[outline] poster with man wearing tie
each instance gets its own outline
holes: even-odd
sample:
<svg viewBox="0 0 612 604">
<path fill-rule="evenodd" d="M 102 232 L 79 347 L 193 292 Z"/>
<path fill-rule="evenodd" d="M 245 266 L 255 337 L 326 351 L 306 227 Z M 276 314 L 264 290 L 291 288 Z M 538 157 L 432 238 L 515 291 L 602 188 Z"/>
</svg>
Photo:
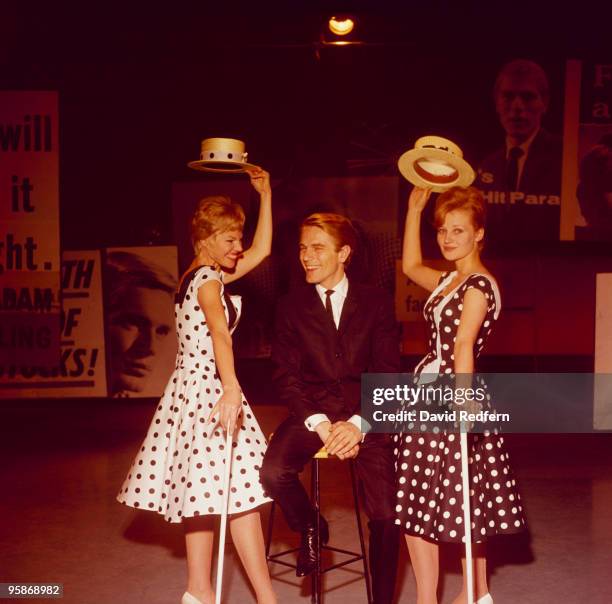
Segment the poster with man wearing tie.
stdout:
<svg viewBox="0 0 612 604">
<path fill-rule="evenodd" d="M 555 241 L 559 239 L 562 144 L 561 137 L 548 131 L 543 123 L 551 102 L 551 97 L 548 76 L 539 64 L 529 60 L 520 59 L 507 62 L 498 73 L 493 90 L 496 111 L 501 125 L 505 133 L 505 142 L 498 149 L 483 159 L 479 167 L 476 185 L 483 190 L 488 204 L 488 220 L 489 240 L 504 241 L 512 240 Z"/>
</svg>

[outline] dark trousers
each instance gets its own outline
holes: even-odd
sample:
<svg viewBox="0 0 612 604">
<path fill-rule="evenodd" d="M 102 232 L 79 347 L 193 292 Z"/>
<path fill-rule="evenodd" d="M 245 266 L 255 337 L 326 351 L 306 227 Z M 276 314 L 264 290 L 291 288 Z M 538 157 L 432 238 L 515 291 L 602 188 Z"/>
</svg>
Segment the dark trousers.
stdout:
<svg viewBox="0 0 612 604">
<path fill-rule="evenodd" d="M 361 446 L 354 463 L 363 497 L 364 509 L 369 519 L 370 537 L 370 563 L 375 604 L 386 604 L 392 601 L 395 583 L 399 542 L 399 527 L 394 526 L 394 509 L 397 490 L 391 443 L 385 434 L 368 434 Z M 266 492 L 280 506 L 291 529 L 300 532 L 314 522 L 314 512 L 310 499 L 299 478 L 299 474 L 322 446 L 321 440 L 317 433 L 308 431 L 304 424 L 290 416 L 274 432 L 263 461 L 260 474 L 262 484 Z"/>
</svg>

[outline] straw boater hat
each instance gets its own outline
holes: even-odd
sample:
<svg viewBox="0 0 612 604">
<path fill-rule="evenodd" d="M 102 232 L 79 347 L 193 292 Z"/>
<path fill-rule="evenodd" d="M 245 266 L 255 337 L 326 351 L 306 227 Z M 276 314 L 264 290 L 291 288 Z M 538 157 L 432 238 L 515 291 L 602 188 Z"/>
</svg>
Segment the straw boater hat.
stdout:
<svg viewBox="0 0 612 604">
<path fill-rule="evenodd" d="M 244 142 L 236 139 L 226 138 L 210 138 L 202 140 L 200 159 L 186 164 L 191 168 L 196 170 L 223 173 L 238 173 L 245 172 L 247 168 L 258 168 L 255 165 L 247 162 L 247 155 Z"/>
<path fill-rule="evenodd" d="M 414 148 L 404 153 L 398 160 L 398 167 L 400 172 L 408 181 L 417 186 L 431 189 L 435 192 L 441 192 L 454 186 L 467 187 L 475 180 L 475 172 L 463 158 L 462 150 L 450 140 L 436 136 L 424 136 L 417 140 Z"/>
</svg>

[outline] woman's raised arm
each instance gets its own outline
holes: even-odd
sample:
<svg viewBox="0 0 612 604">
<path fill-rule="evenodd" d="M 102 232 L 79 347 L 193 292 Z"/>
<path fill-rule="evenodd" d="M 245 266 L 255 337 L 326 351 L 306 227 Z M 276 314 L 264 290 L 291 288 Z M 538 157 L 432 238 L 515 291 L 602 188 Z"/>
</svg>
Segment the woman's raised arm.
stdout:
<svg viewBox="0 0 612 604">
<path fill-rule="evenodd" d="M 261 168 L 247 170 L 254 189 L 260 194 L 260 204 L 257 224 L 252 244 L 243 254 L 237 263 L 234 271 L 223 276 L 226 284 L 238 279 L 252 270 L 264 260 L 271 252 L 273 230 L 272 215 L 272 199 L 269 173 Z"/>
<path fill-rule="evenodd" d="M 429 291 L 434 291 L 443 272 L 425 266 L 422 261 L 420 237 L 420 229 L 422 212 L 425 207 L 430 196 L 431 190 L 418 187 L 414 187 L 409 197 L 405 226 L 402 259 L 402 272 L 414 282 Z"/>
</svg>

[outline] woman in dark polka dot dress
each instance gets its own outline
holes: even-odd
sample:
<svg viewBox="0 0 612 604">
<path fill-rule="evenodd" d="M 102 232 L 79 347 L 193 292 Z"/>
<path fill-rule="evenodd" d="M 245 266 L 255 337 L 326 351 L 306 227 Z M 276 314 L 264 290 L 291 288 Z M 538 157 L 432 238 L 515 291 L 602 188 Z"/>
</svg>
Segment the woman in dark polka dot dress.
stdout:
<svg viewBox="0 0 612 604">
<path fill-rule="evenodd" d="M 222 513 L 226 430 L 234 432 L 232 467 L 229 498 L 230 529 L 234 543 L 260 604 L 276 604 L 267 567 L 259 513 L 255 508 L 268 501 L 259 482 L 259 469 L 266 447 L 265 439 L 248 403 L 243 396 L 235 373 L 231 337 L 240 315 L 240 297 L 225 294 L 224 284 L 236 280 L 257 266 L 270 252 L 272 231 L 270 176 L 260 168 L 249 171 L 251 182 L 261 198 L 258 222 L 252 246 L 243 253 L 241 244 L 244 215 L 241 207 L 224 197 L 211 197 L 201 200 L 192 220 L 192 235 L 196 256 L 183 278 L 175 305 L 179 347 L 176 366 L 158 406 L 146 437 L 118 496 L 120 502 L 133 507 L 156 511 L 170 522 L 182 522 L 185 532 L 189 583 L 181 604 L 211 604 L 215 600 L 210 578 L 215 516 Z"/>
<path fill-rule="evenodd" d="M 420 217 L 430 195 L 430 190 L 415 188 L 410 195 L 403 250 L 403 271 L 413 281 L 432 292 L 424 308 L 424 313 L 430 332 L 427 354 L 414 370 L 418 374 L 472 374 L 475 370 L 475 360 L 482 350 L 502 307 L 497 282 L 480 261 L 480 254 L 484 233 L 485 202 L 478 189 L 455 187 L 438 196 L 435 213 L 438 243 L 445 259 L 455 263 L 455 271 L 443 273 L 423 265 L 420 246 Z M 460 436 L 443 430 L 436 433 L 399 434 L 394 436 L 398 483 L 396 521 L 404 530 L 417 584 L 417 604 L 437 604 L 438 543 L 465 543 L 463 519 Z M 493 604 L 488 591 L 484 542 L 491 536 L 522 531 L 526 528 L 521 501 L 501 435 L 486 433 L 468 435 L 471 524 L 474 556 L 475 596 L 478 604 Z M 467 600 L 466 567 L 463 559 L 464 573 L 463 589 L 452 604 L 465 604 Z"/>
</svg>

